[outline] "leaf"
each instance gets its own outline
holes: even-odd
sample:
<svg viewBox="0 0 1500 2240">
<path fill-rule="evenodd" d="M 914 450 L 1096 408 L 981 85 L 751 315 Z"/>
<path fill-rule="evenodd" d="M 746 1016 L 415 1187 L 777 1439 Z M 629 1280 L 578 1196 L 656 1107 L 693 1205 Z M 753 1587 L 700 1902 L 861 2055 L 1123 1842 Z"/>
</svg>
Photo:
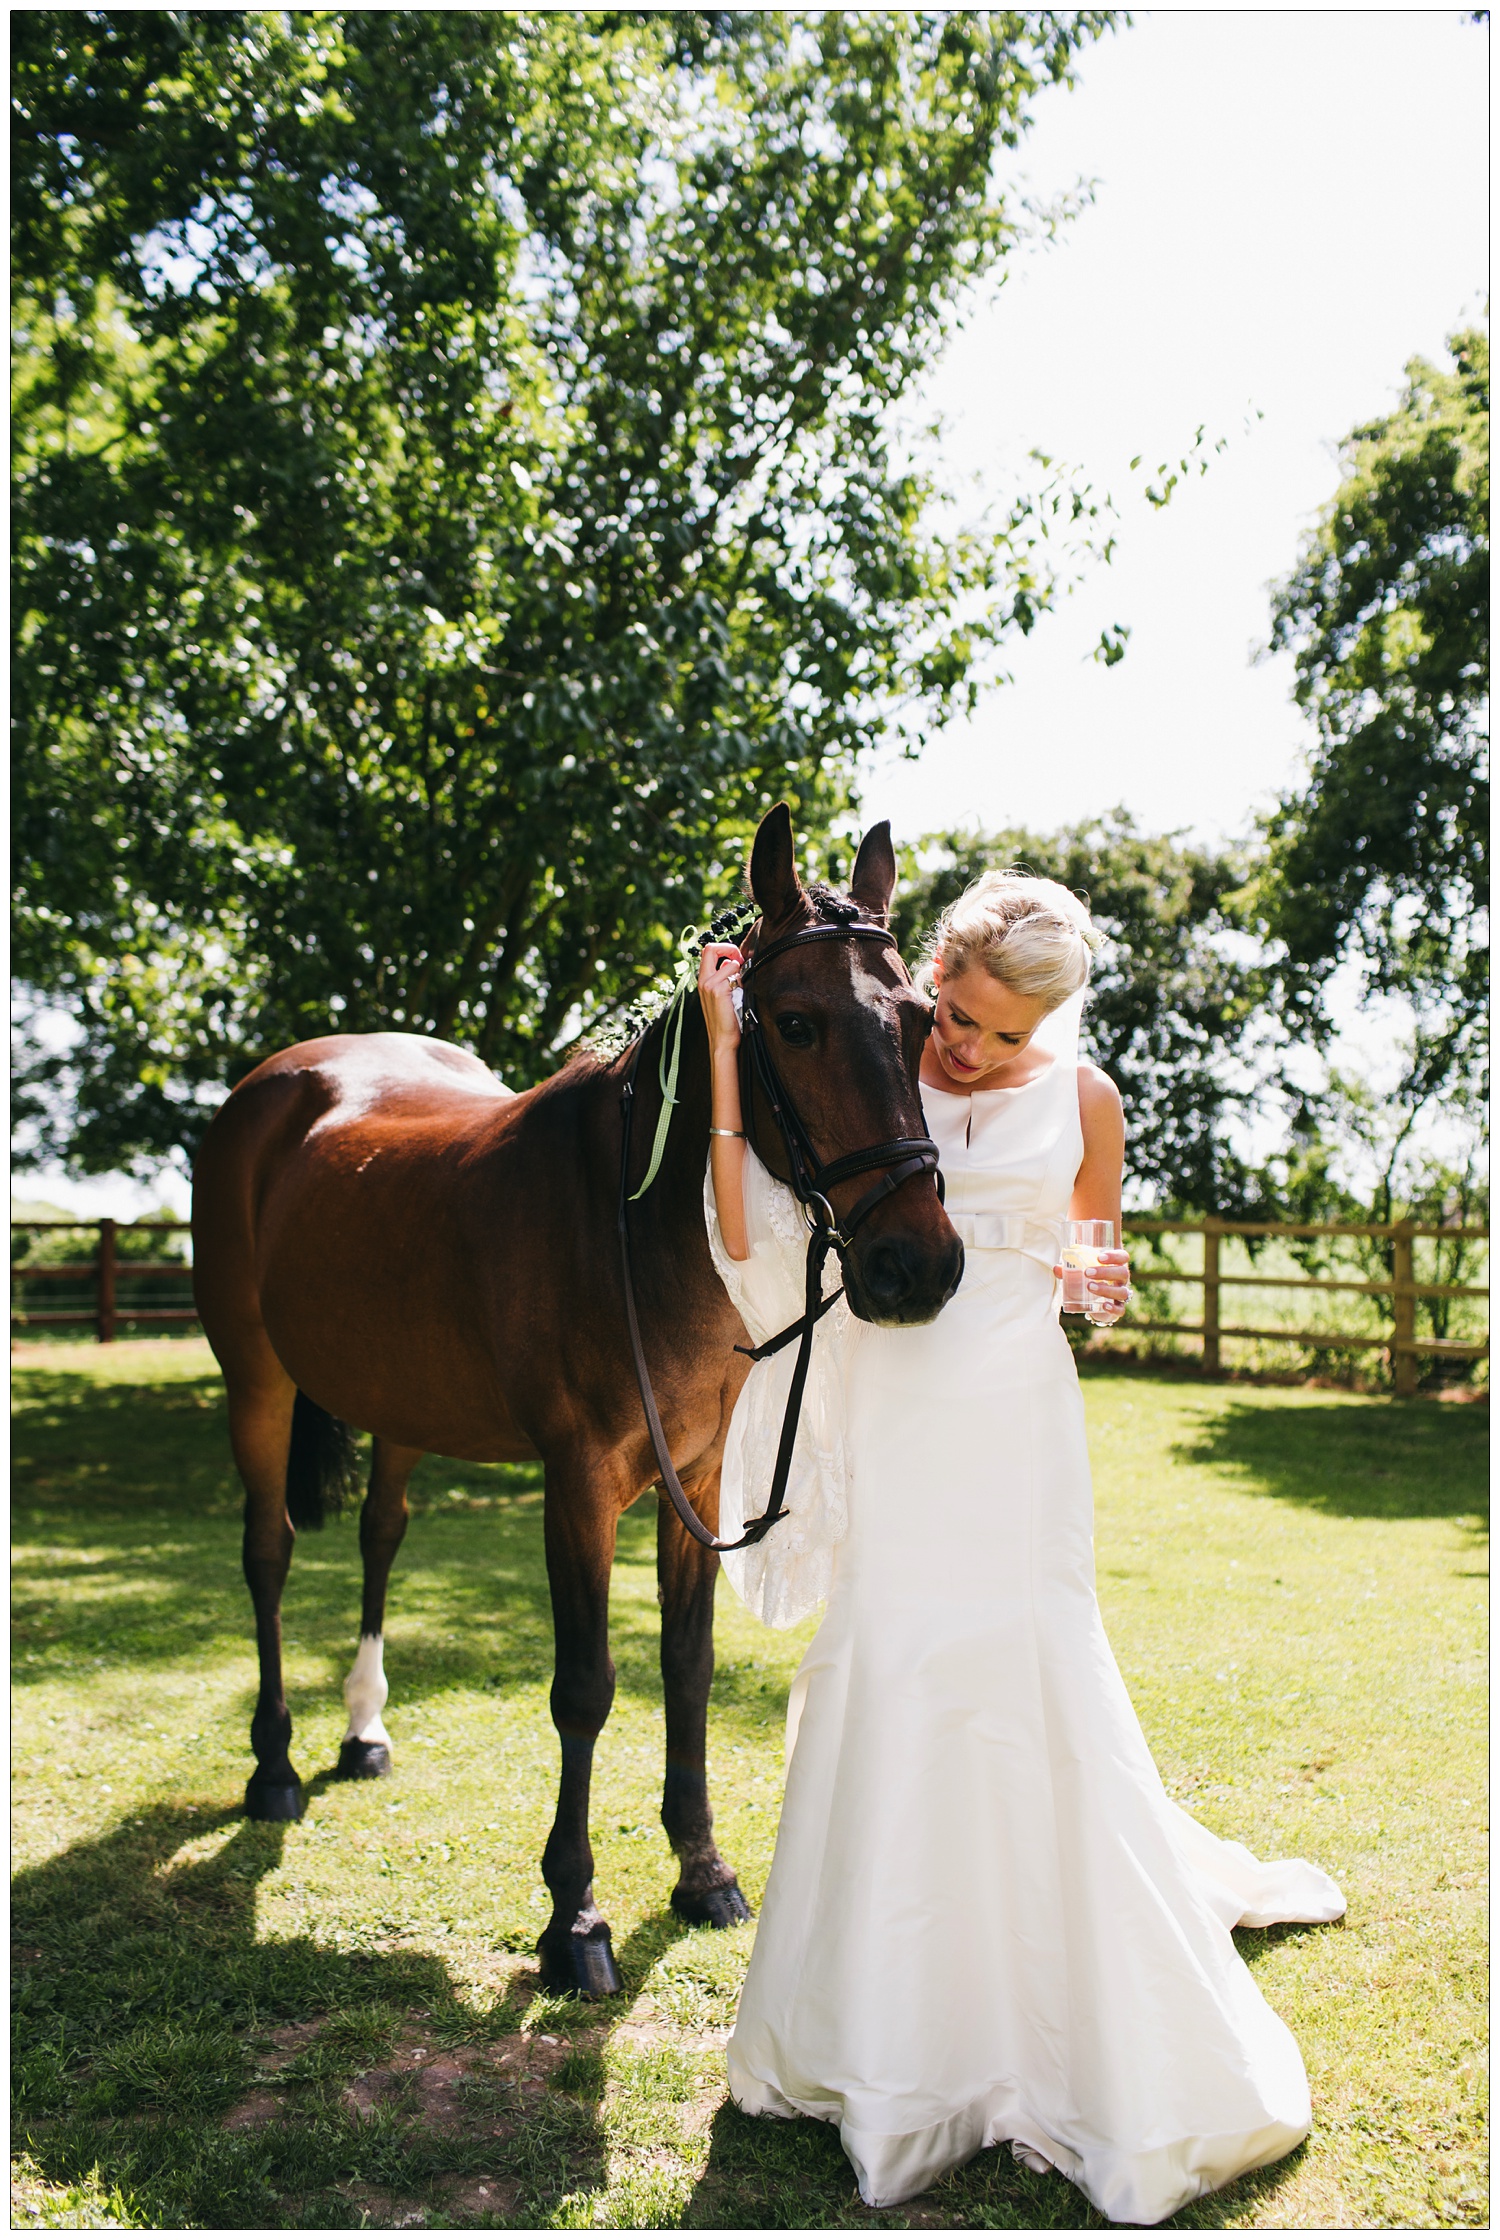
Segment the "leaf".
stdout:
<svg viewBox="0 0 1500 2240">
<path fill-rule="evenodd" d="M 588 1028 L 607 1028 L 670 964 L 677 931 L 737 893 L 748 835 L 771 800 L 788 798 L 815 854 L 849 806 L 859 757 L 969 706 L 1006 634 L 1029 629 L 1099 546 L 1102 502 L 1050 466 L 1007 515 L 970 525 L 891 452 L 888 413 L 941 346 L 962 291 L 1008 256 L 1016 235 L 992 184 L 996 159 L 1109 14 L 723 13 L 33 11 L 16 18 L 15 85 L 29 122 L 16 147 L 16 963 L 32 989 L 74 1024 L 66 1051 L 39 1033 L 20 1082 L 29 1147 L 98 1168 L 189 1150 L 223 1090 L 272 1050 L 313 1034 L 398 1027 L 463 1042 L 519 1086 L 551 1071 Z"/>
</svg>

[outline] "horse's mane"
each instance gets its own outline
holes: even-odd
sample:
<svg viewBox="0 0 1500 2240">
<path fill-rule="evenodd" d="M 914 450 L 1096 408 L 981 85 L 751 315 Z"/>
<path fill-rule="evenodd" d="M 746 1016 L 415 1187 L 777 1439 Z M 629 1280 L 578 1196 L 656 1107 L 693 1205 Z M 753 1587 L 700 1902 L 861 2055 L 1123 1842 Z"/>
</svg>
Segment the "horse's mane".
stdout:
<svg viewBox="0 0 1500 2240">
<path fill-rule="evenodd" d="M 833 923 L 862 915 L 860 908 L 849 895 L 841 892 L 825 882 L 819 881 L 804 889 L 807 900 L 814 905 L 816 923 Z"/>
</svg>

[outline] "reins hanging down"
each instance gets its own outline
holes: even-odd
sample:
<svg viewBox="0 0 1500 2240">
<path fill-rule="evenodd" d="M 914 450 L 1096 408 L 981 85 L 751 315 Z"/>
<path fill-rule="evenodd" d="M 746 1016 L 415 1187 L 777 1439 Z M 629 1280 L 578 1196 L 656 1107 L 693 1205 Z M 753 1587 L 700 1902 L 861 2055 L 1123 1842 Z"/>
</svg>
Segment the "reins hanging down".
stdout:
<svg viewBox="0 0 1500 2240">
<path fill-rule="evenodd" d="M 635 1083 L 645 1041 L 638 1042 L 622 1091 L 622 1143 L 618 1215 L 627 1320 L 636 1375 L 662 1485 L 684 1527 L 703 1545 L 721 1554 L 757 1544 L 782 1516 L 816 1324 L 843 1294 L 822 1295 L 823 1270 L 830 1250 L 842 1257 L 860 1224 L 879 1203 L 913 1176 L 938 1170 L 939 1148 L 929 1137 L 899 1138 L 822 1163 L 777 1073 L 751 992 L 751 977 L 777 956 L 796 946 L 819 940 L 872 940 L 895 949 L 895 937 L 886 929 L 862 920 L 848 905 L 837 921 L 803 928 L 753 952 L 743 971 L 742 1046 L 785 1146 L 791 1186 L 810 1222 L 803 1316 L 761 1346 L 735 1348 L 757 1362 L 780 1351 L 795 1338 L 799 1341 L 767 1507 L 737 1541 L 721 1541 L 701 1522 L 676 1474 L 654 1396 L 640 1332 L 631 1265 L 628 1206 L 644 1194 L 659 1169 L 675 1094 L 682 1033 L 681 1007 L 690 995 L 685 968 L 664 1026 L 661 1083 L 664 1101 L 646 1179 L 635 1193 L 628 1192 Z M 829 1195 L 840 1183 L 881 1168 L 887 1170 L 840 1222 L 835 1217 Z M 753 1142 L 753 1098 L 745 1098 L 746 1129 Z M 667 1037 L 672 1037 L 672 1059 L 666 1057 Z"/>
</svg>

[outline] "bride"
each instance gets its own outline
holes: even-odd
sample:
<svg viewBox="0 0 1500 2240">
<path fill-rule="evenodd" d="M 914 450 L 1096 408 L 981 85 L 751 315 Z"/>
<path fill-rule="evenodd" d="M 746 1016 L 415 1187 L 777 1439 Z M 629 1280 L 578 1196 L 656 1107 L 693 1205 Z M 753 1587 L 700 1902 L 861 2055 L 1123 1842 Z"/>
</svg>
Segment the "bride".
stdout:
<svg viewBox="0 0 1500 2240">
<path fill-rule="evenodd" d="M 1058 2168 L 1111 2220 L 1146 2225 L 1294 2148 L 1311 2126 L 1301 2055 L 1234 1949 L 1232 1927 L 1337 1919 L 1345 1902 L 1330 1878 L 1302 1861 L 1265 1864 L 1198 1825 L 1166 1796 L 1105 1637 L 1094 1591 L 1091 1488 L 1081 1392 L 1058 1314 L 1062 1220 L 1120 1217 L 1124 1122 L 1118 1091 L 1075 1047 L 1094 934 L 1083 904 L 1055 882 L 992 871 L 942 915 L 930 949 L 936 1011 L 920 1074 L 927 1127 L 941 1150 L 947 1209 L 967 1252 L 962 1287 L 935 1323 L 914 1329 L 857 1324 L 841 1303 L 821 1322 L 784 1524 L 723 1567 L 752 1610 L 776 1626 L 828 1605 L 790 1693 L 786 1793 L 773 1866 L 728 2056 L 731 2094 L 745 2112 L 835 2122 L 867 2204 L 907 2200 L 985 2146 L 1005 2142 L 1032 2169 Z M 743 1142 L 737 1068 L 739 949 L 706 948 L 699 978 L 713 1056 L 714 1129 L 704 1202 L 716 1266 L 756 1344 L 801 1313 L 806 1234 L 796 1202 Z M 730 1425 L 719 1526 L 728 1538 L 764 1505 L 791 1364 L 789 1351 L 753 1369 Z M 1096 1320 L 1116 1319 L 1129 1297 L 1128 1260 L 1118 1251 L 1093 1276 Z"/>
</svg>

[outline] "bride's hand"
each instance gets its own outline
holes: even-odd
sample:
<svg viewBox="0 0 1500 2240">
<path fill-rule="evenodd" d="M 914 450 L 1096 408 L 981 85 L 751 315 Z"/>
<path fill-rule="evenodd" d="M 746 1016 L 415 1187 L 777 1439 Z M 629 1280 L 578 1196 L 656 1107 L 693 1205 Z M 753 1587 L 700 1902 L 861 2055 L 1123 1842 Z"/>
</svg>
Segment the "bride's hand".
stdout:
<svg viewBox="0 0 1500 2240">
<path fill-rule="evenodd" d="M 1101 1326 L 1112 1324 L 1124 1313 L 1131 1300 L 1130 1266 L 1128 1253 L 1118 1247 L 1100 1250 L 1098 1261 L 1088 1272 L 1087 1287 L 1091 1295 L 1088 1313 Z M 1053 1267 L 1054 1276 L 1061 1279 L 1065 1272 L 1061 1264 Z"/>
<path fill-rule="evenodd" d="M 1089 1313 L 1096 1321 L 1113 1323 L 1123 1314 L 1130 1302 L 1131 1290 L 1129 1256 L 1123 1249 L 1105 1249 L 1100 1252 L 1098 1261 L 1088 1274 L 1088 1288 L 1091 1295 Z"/>
<path fill-rule="evenodd" d="M 710 943 L 704 946 L 700 957 L 698 989 L 707 1024 L 711 1052 L 737 1047 L 741 1037 L 741 1027 L 733 1005 L 733 991 L 739 984 L 744 961 L 743 952 L 734 944 Z"/>
</svg>

